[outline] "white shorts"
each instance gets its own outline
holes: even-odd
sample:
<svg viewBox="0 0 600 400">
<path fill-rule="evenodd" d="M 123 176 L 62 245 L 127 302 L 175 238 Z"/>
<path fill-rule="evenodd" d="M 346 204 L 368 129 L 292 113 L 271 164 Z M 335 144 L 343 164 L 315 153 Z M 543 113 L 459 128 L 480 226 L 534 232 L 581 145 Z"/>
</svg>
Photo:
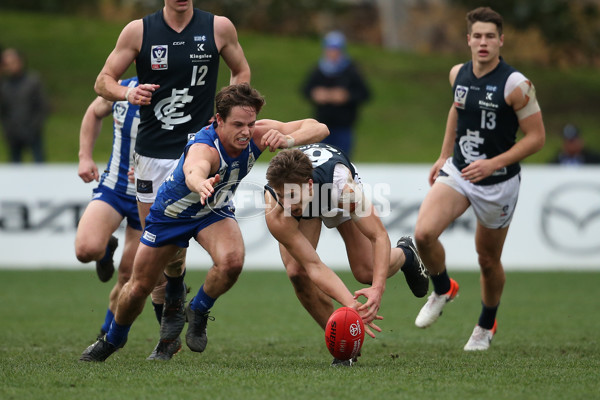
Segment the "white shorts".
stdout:
<svg viewBox="0 0 600 400">
<path fill-rule="evenodd" d="M 520 184 L 520 174 L 497 184 L 487 185 L 476 185 L 461 177 L 461 173 L 452 162 L 450 157 L 446 162 L 441 171 L 448 175 L 441 174 L 435 181 L 448 185 L 468 199 L 479 222 L 485 227 L 491 229 L 497 229 L 507 227 L 510 223 L 514 214 L 519 192 Z"/>
<path fill-rule="evenodd" d="M 331 204 L 338 204 L 338 200 L 341 196 L 343 188 L 350 182 L 353 182 L 362 188 L 362 184 L 358 176 L 358 172 L 354 166 L 356 174 L 353 178 L 350 170 L 344 164 L 336 164 L 334 168 L 333 185 L 333 189 L 331 192 Z M 350 213 L 340 208 L 334 208 L 325 215 L 321 215 L 321 219 L 326 227 L 330 229 L 338 226 L 347 221 L 352 219 Z"/>
<path fill-rule="evenodd" d="M 134 153 L 133 157 L 134 165 L 134 170 L 136 181 L 136 192 L 137 200 L 142 203 L 153 203 L 156 197 L 157 192 L 160 186 L 171 173 L 178 164 L 179 159 L 157 159 L 144 156 Z"/>
</svg>

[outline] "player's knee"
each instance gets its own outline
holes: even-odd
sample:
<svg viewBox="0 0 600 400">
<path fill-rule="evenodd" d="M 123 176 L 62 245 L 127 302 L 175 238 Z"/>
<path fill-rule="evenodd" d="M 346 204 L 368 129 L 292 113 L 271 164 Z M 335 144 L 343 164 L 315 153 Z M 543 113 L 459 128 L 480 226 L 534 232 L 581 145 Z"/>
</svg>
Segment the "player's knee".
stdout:
<svg viewBox="0 0 600 400">
<path fill-rule="evenodd" d="M 415 243 L 418 248 L 426 248 L 430 246 L 437 238 L 433 233 L 425 229 L 423 229 L 418 226 L 415 228 L 414 237 Z"/>
<path fill-rule="evenodd" d="M 97 260 L 101 258 L 103 249 L 97 248 L 87 243 L 77 243 L 75 249 L 77 260 L 83 263 L 86 263 Z"/>
<path fill-rule="evenodd" d="M 225 275 L 230 281 L 235 281 L 242 272 L 244 257 L 242 253 L 236 252 L 232 252 L 223 257 L 219 262 L 215 264 Z"/>
<path fill-rule="evenodd" d="M 153 285 L 148 284 L 148 282 L 144 281 L 137 281 L 131 283 L 130 290 L 130 296 L 136 298 L 141 298 L 145 299 L 149 296 L 153 289 Z"/>
<path fill-rule="evenodd" d="M 478 254 L 478 261 L 482 275 L 487 276 L 485 275 L 492 274 L 497 268 L 501 267 L 500 260 L 496 258 L 489 255 L 483 254 Z"/>
<path fill-rule="evenodd" d="M 363 268 L 355 270 L 353 269 L 352 271 L 355 278 L 359 283 L 364 284 L 370 285 L 372 282 L 372 271 L 367 270 Z"/>
</svg>

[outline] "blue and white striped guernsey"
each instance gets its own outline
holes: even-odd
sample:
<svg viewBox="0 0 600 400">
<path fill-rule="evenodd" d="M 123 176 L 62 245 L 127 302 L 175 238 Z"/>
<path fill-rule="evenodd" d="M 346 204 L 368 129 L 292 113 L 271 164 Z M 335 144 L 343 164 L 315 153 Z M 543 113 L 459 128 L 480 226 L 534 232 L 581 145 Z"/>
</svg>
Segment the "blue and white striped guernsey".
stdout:
<svg viewBox="0 0 600 400">
<path fill-rule="evenodd" d="M 130 182 L 127 174 L 133 164 L 133 154 L 138 127 L 140 121 L 139 106 L 131 104 L 127 101 L 118 101 L 113 103 L 113 146 L 111 155 L 106 169 L 101 177 L 100 184 L 112 189 L 116 192 L 132 196 L 136 196 L 136 191 L 135 184 Z M 135 87 L 139 84 L 136 76 L 122 81 L 121 86 Z"/>
<path fill-rule="evenodd" d="M 249 172 L 260 155 L 261 151 L 251 138 L 247 148 L 243 150 L 240 156 L 233 158 L 228 155 L 221 143 L 215 130 L 216 122 L 200 130 L 187 144 L 176 168 L 160 187 L 150 212 L 155 219 L 161 221 L 173 221 L 173 219 L 182 219 L 201 218 L 213 211 L 227 207 L 231 202 L 240 182 Z M 220 156 L 219 173 L 221 180 L 214 188 L 214 195 L 208 198 L 205 205 L 201 204 L 199 194 L 190 190 L 185 182 L 185 175 L 183 171 L 183 165 L 190 146 L 197 143 L 203 143 L 216 149 Z"/>
</svg>

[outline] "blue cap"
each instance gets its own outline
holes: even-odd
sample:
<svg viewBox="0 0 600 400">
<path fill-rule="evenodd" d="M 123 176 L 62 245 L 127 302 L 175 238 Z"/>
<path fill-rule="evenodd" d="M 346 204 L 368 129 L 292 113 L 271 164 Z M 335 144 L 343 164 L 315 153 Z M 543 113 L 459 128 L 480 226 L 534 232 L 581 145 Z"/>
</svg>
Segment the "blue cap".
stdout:
<svg viewBox="0 0 600 400">
<path fill-rule="evenodd" d="M 344 49 L 346 44 L 346 40 L 344 34 L 339 31 L 332 31 L 327 34 L 324 38 L 323 43 L 323 48 L 331 48 Z"/>
<path fill-rule="evenodd" d="M 580 136 L 579 135 L 579 130 L 575 125 L 568 123 L 570 124 L 566 124 L 563 128 L 562 133 L 563 138 L 567 140 L 571 140 L 575 139 Z"/>
</svg>

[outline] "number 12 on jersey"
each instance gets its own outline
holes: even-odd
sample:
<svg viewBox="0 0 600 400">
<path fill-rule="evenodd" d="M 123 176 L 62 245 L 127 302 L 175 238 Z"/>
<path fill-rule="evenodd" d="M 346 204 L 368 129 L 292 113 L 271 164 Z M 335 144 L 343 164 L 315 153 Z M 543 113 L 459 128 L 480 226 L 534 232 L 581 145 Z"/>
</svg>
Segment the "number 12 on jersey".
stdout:
<svg viewBox="0 0 600 400">
<path fill-rule="evenodd" d="M 193 67 L 191 83 L 190 86 L 202 86 L 206 84 L 206 82 L 204 79 L 208 71 L 208 66 L 204 65 L 200 66 L 194 65 Z"/>
</svg>

